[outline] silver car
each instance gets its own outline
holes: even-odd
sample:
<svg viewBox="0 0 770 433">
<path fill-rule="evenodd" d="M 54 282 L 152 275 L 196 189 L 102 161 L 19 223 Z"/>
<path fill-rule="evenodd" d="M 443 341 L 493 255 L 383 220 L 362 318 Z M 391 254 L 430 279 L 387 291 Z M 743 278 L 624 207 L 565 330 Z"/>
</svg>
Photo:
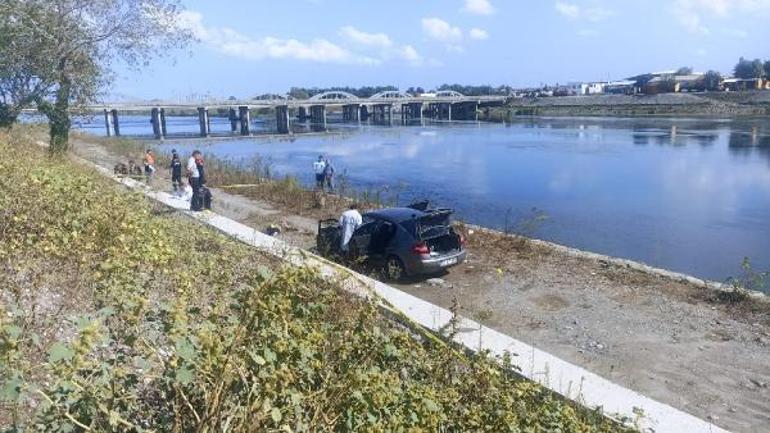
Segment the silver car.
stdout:
<svg viewBox="0 0 770 433">
<path fill-rule="evenodd" d="M 371 265 L 382 268 L 387 278 L 393 280 L 399 280 L 407 276 L 435 274 L 463 262 L 466 256 L 464 237 L 456 232 L 451 224 L 452 209 L 427 209 L 427 203 L 421 203 L 406 207 L 381 209 L 363 214 L 363 224 L 354 232 L 349 245 L 349 251 L 344 255 L 340 250 L 340 242 L 341 230 L 337 220 L 320 220 L 317 241 L 317 246 L 320 253 L 331 257 L 340 257 L 353 261 L 365 261 Z"/>
</svg>

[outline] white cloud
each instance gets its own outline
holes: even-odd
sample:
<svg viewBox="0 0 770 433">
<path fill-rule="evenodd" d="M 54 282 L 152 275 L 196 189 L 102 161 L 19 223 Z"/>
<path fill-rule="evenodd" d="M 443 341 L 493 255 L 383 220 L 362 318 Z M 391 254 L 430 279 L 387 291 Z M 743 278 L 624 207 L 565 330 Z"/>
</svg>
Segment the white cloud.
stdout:
<svg viewBox="0 0 770 433">
<path fill-rule="evenodd" d="M 710 30 L 703 22 L 705 17 L 712 18 L 725 18 L 736 13 L 751 13 L 770 12 L 770 0 L 675 0 L 671 8 L 672 13 L 682 26 L 693 33 L 709 34 Z"/>
<path fill-rule="evenodd" d="M 555 2 L 555 8 L 558 13 L 572 20 L 584 20 L 596 22 L 604 20 L 614 15 L 614 12 L 601 6 L 597 5 L 589 7 L 583 7 L 577 4 L 560 1 Z"/>
<path fill-rule="evenodd" d="M 472 39 L 479 40 L 485 40 L 489 38 L 489 33 L 485 30 L 477 28 L 472 28 L 469 33 L 469 37 Z"/>
<path fill-rule="evenodd" d="M 358 44 L 363 45 L 384 48 L 390 47 L 393 43 L 388 35 L 384 33 L 369 33 L 359 30 L 352 26 L 345 26 L 340 29 L 340 34 Z"/>
<path fill-rule="evenodd" d="M 580 14 L 580 9 L 577 5 L 561 2 L 556 2 L 555 7 L 558 12 L 563 15 L 570 18 L 575 19 L 579 18 Z"/>
<path fill-rule="evenodd" d="M 380 60 L 366 56 L 358 55 L 327 40 L 320 38 L 305 42 L 294 39 L 289 39 L 270 37 L 252 38 L 228 27 L 206 27 L 203 22 L 203 15 L 194 11 L 183 11 L 180 17 L 180 21 L 185 27 L 190 29 L 199 40 L 222 54 L 252 60 L 259 60 L 268 58 L 304 60 L 325 63 L 376 65 Z"/>
<path fill-rule="evenodd" d="M 228 27 L 213 27 L 205 25 L 203 14 L 193 11 L 183 11 L 180 16 L 180 25 L 191 30 L 198 40 L 215 51 L 225 55 L 249 60 L 278 59 L 290 59 L 326 63 L 365 65 L 378 65 L 387 61 L 402 60 L 414 66 L 423 65 L 423 58 L 412 45 L 396 46 L 389 36 L 383 33 L 369 33 L 348 25 L 340 29 L 339 34 L 356 45 L 367 48 L 368 54 L 361 54 L 322 38 L 318 38 L 307 41 L 301 41 L 289 38 L 265 37 L 253 38 Z"/>
<path fill-rule="evenodd" d="M 455 43 L 462 40 L 462 32 L 460 28 L 451 25 L 447 22 L 438 18 L 433 17 L 431 18 L 426 18 L 422 19 L 422 28 L 424 33 L 430 38 L 441 42 L 450 43 Z"/>
<path fill-rule="evenodd" d="M 490 15 L 494 13 L 495 9 L 488 0 L 465 0 L 465 4 L 461 11 L 473 14 L 480 15 Z"/>
<path fill-rule="evenodd" d="M 412 62 L 421 62 L 421 57 L 415 48 L 410 45 L 406 45 L 399 50 L 400 55 L 402 59 Z"/>
</svg>

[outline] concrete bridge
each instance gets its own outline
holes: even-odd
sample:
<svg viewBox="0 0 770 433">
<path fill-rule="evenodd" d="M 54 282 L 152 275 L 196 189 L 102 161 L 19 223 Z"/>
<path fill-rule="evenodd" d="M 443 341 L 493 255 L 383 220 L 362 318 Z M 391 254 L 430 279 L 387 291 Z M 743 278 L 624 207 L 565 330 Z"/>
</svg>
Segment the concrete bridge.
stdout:
<svg viewBox="0 0 770 433">
<path fill-rule="evenodd" d="M 395 91 L 382 92 L 367 98 L 360 98 L 346 92 L 332 91 L 319 94 L 304 100 L 281 98 L 259 100 L 214 102 L 206 105 L 170 103 L 155 101 L 149 103 L 109 104 L 87 107 L 90 112 L 103 112 L 107 136 L 120 136 L 120 115 L 127 113 L 149 113 L 153 136 L 157 139 L 163 139 L 168 136 L 166 121 L 167 111 L 197 113 L 201 137 L 211 136 L 210 110 L 227 111 L 232 134 L 251 135 L 251 110 L 274 110 L 278 134 L 290 134 L 292 120 L 320 125 L 325 129 L 327 122 L 327 113 L 331 110 L 341 109 L 343 122 L 359 123 L 394 124 L 397 114 L 402 125 L 429 119 L 445 121 L 462 120 L 478 120 L 478 111 L 480 107 L 499 105 L 505 102 L 506 96 L 466 96 L 454 91 L 444 91 L 428 96 L 413 96 L 405 92 Z"/>
</svg>

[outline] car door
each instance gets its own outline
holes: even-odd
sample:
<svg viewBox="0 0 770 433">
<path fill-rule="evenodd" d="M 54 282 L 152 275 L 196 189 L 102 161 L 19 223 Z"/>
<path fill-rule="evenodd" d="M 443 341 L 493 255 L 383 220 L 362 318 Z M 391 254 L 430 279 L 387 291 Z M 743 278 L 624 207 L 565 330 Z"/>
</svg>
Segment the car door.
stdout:
<svg viewBox="0 0 770 433">
<path fill-rule="evenodd" d="M 377 225 L 377 220 L 365 216 L 362 225 L 355 230 L 351 238 L 350 250 L 358 256 L 365 256 L 368 252 L 369 244 L 371 241 L 371 237 Z"/>
</svg>

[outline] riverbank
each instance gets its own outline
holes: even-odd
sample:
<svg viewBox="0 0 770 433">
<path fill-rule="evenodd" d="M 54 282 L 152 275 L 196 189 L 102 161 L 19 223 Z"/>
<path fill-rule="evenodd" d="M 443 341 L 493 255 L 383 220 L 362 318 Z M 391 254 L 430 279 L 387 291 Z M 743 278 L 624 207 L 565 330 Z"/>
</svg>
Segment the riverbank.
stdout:
<svg viewBox="0 0 770 433">
<path fill-rule="evenodd" d="M 52 159 L 30 139 L 0 135 L 0 151 L 15 157 L 2 162 L 0 248 L 0 357 L 0 426 L 6 430 L 28 430 L 35 426 L 64 431 L 213 431 L 221 429 L 236 431 L 437 431 L 444 428 L 454 431 L 523 429 L 618 433 L 630 431 L 593 411 L 567 401 L 484 356 L 468 354 L 422 328 L 383 313 L 374 302 L 352 296 L 341 287 L 346 281 L 325 278 L 309 267 L 293 267 L 151 201 L 140 193 L 128 192 L 78 160 Z"/>
<path fill-rule="evenodd" d="M 761 432 L 770 419 L 770 309 L 748 298 L 733 299 L 716 290 L 627 267 L 618 262 L 567 253 L 538 242 L 524 242 L 520 239 L 482 230 L 475 230 L 469 234 L 469 261 L 437 280 L 408 282 L 397 286 L 403 290 L 434 303 L 449 308 L 457 301 L 463 314 L 658 400 L 737 432 Z M 317 217 L 337 217 L 339 210 L 332 200 L 320 207 L 312 201 L 296 207 L 283 204 L 256 186 L 236 189 L 215 190 L 217 212 L 259 229 L 273 225 L 281 228 L 280 238 L 302 248 L 313 248 Z M 111 153 L 96 140 L 82 139 L 75 142 L 75 152 L 108 168 L 127 156 Z M 154 186 L 161 189 L 169 188 L 162 172 Z"/>
<path fill-rule="evenodd" d="M 686 93 L 651 95 L 601 95 L 529 98 L 517 98 L 510 100 L 506 106 L 490 108 L 481 118 L 488 121 L 509 121 L 517 116 L 605 116 L 626 117 L 649 116 L 723 116 L 727 117 L 744 116 L 759 116 L 770 115 L 770 91 L 747 91 L 745 92 L 720 92 Z"/>
</svg>

